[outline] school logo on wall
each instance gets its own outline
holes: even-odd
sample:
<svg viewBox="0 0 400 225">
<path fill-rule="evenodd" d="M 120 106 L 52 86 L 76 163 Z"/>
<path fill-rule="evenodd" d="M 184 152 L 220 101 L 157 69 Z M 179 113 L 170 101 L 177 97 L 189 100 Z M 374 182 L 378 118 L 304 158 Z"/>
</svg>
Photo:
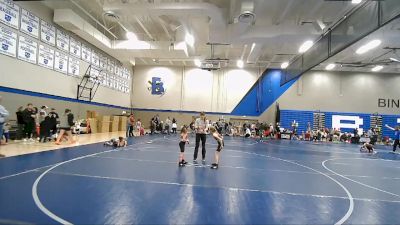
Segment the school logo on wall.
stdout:
<svg viewBox="0 0 400 225">
<path fill-rule="evenodd" d="M 362 127 L 364 124 L 363 118 L 362 118 L 358 116 L 348 116 L 336 115 L 332 115 L 332 127 L 334 128 L 338 128 L 342 129 L 344 128 L 353 129 L 357 128 L 360 135 L 361 134 L 363 133 L 363 129 Z"/>
<path fill-rule="evenodd" d="M 148 88 L 149 91 L 151 91 L 151 94 L 154 95 L 158 95 L 163 96 L 166 92 L 166 90 L 164 86 L 164 83 L 161 78 L 157 77 L 152 77 L 152 78 L 151 82 L 150 79 L 148 82 L 150 86 Z"/>
</svg>

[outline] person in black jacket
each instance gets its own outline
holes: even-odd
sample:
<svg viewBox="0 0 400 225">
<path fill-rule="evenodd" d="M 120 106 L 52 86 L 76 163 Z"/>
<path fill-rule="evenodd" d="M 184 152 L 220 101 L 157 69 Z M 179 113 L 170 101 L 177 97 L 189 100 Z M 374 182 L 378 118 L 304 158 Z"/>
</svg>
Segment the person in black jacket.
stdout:
<svg viewBox="0 0 400 225">
<path fill-rule="evenodd" d="M 32 136 L 34 130 L 36 125 L 35 126 L 35 121 L 36 113 L 33 107 L 32 103 L 28 103 L 27 106 L 27 107 L 23 112 L 23 118 L 25 123 L 24 132 L 26 136 L 25 137 L 24 141 L 28 141 L 26 140 L 29 139 L 29 141 L 33 141 Z"/>
<path fill-rule="evenodd" d="M 57 121 L 59 120 L 59 116 L 55 110 L 55 108 L 51 108 L 51 112 L 47 115 L 50 117 L 50 122 L 49 127 L 51 132 L 49 133 L 52 135 L 56 134 L 57 132 Z"/>
<path fill-rule="evenodd" d="M 20 106 L 17 111 L 16 113 L 17 121 L 17 127 L 18 125 L 16 137 L 17 140 L 21 140 L 24 136 L 23 134 L 24 132 L 25 120 L 24 122 L 23 106 Z"/>
</svg>

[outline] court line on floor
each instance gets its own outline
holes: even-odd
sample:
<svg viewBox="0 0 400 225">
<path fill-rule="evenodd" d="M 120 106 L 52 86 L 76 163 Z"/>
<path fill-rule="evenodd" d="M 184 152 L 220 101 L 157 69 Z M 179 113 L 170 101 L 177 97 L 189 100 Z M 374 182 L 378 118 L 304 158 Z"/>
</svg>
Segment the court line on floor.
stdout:
<svg viewBox="0 0 400 225">
<path fill-rule="evenodd" d="M 269 169 L 259 168 L 250 168 L 238 166 L 233 166 L 221 165 L 218 167 L 223 168 L 231 168 L 235 169 L 252 170 L 266 171 L 279 172 L 295 173 L 320 175 L 319 173 L 313 172 L 298 171 L 290 170 Z M 177 164 L 177 162 L 169 161 L 150 160 L 142 159 L 125 158 L 119 157 L 96 156 L 88 157 L 90 158 L 114 159 L 129 161 L 149 162 L 160 163 L 173 164 Z M 365 178 L 386 179 L 387 180 L 400 180 L 400 178 L 394 177 L 377 177 L 369 176 L 349 175 L 345 174 L 344 176 L 354 177 Z M 192 166 L 196 167 L 196 165 L 192 163 L 188 164 L 190 165 L 186 165 L 186 167 L 192 167 Z M 200 163 L 198 167 L 205 167 Z M 337 174 L 330 173 L 327 175 L 335 175 Z M 271 160 L 280 161 L 280 160 L 275 159 L 271 159 Z M 225 155 L 224 158 L 228 157 L 230 157 Z M 230 150 L 225 150 L 228 151 Z"/>
<path fill-rule="evenodd" d="M 343 151 L 344 150 L 338 151 L 333 151 L 309 150 L 299 147 L 298 148 L 293 146 L 283 146 L 275 144 L 264 142 L 266 145 L 270 145 L 278 147 L 284 148 L 286 149 L 278 149 L 276 150 L 292 151 L 292 152 L 294 151 L 289 149 L 299 150 L 299 149 L 305 152 L 315 152 L 324 153 L 328 153 L 335 154 L 333 153 L 342 154 L 358 155 L 361 154 L 357 152 Z"/>
<path fill-rule="evenodd" d="M 348 210 L 344 216 L 338 221 L 334 224 L 336 225 L 339 225 L 344 223 L 351 215 L 354 209 L 354 200 L 351 193 L 350 192 L 346 187 L 337 180 L 335 178 L 331 177 L 325 173 L 322 172 L 302 164 L 298 163 L 288 160 L 282 159 L 277 157 L 269 156 L 261 154 L 255 153 L 250 153 L 246 152 L 244 153 L 256 155 L 263 157 L 266 157 L 275 158 L 283 161 L 286 162 L 297 165 L 301 167 L 309 169 L 322 175 L 328 178 L 333 181 L 341 187 L 346 193 L 348 197 L 349 201 L 349 206 Z M 242 152 L 244 151 L 240 151 L 238 152 Z"/>
<path fill-rule="evenodd" d="M 351 159 L 349 158 L 336 158 L 332 159 L 329 159 L 322 162 L 322 166 L 327 170 L 330 172 L 335 174 L 336 175 L 345 179 L 353 182 L 371 189 L 385 193 L 393 196 L 398 197 L 400 198 L 400 195 L 387 191 L 383 190 L 367 184 L 365 184 L 361 182 L 354 180 L 336 172 L 331 169 L 330 169 L 324 164 L 329 161 L 341 159 Z M 364 159 L 362 158 L 351 158 L 354 159 Z M 377 160 L 379 160 L 378 158 Z"/>
<path fill-rule="evenodd" d="M 45 214 L 54 220 L 60 223 L 65 224 L 73 224 L 68 221 L 61 218 L 50 211 L 42 204 L 38 195 L 38 185 L 41 179 L 48 173 L 55 168 L 64 164 L 74 161 L 93 156 L 110 152 L 124 151 L 123 148 L 119 148 L 121 149 L 114 149 L 108 150 L 79 157 L 64 161 L 56 164 L 42 173 L 35 181 L 32 187 L 32 196 L 35 203 L 38 208 Z"/>
<path fill-rule="evenodd" d="M 240 188 L 220 186 L 204 185 L 189 184 L 172 182 L 160 181 L 146 180 L 130 178 L 124 178 L 114 177 L 102 176 L 82 174 L 76 173 L 54 172 L 49 172 L 48 174 L 58 175 L 71 176 L 89 178 L 120 181 L 129 182 L 135 182 L 155 184 L 170 185 L 190 187 L 209 188 L 221 189 L 225 190 L 234 191 L 257 192 L 263 193 L 280 194 L 296 196 L 310 197 L 323 198 L 330 198 L 347 200 L 350 198 L 341 196 L 323 195 L 308 194 L 288 192 L 273 191 L 269 190 L 264 190 L 244 188 Z M 390 200 L 375 199 L 359 198 L 352 198 L 358 201 L 381 202 L 400 203 L 400 201 Z"/>
</svg>

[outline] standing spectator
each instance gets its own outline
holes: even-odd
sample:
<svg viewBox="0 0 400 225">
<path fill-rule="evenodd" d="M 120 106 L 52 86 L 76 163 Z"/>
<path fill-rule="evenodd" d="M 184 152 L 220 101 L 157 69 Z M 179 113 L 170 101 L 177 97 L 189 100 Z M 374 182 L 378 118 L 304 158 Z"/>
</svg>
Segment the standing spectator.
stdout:
<svg viewBox="0 0 400 225">
<path fill-rule="evenodd" d="M 142 127 L 141 119 L 138 119 L 136 123 L 136 128 L 140 135 L 140 131 Z"/>
<path fill-rule="evenodd" d="M 170 130 L 172 126 L 172 121 L 171 123 L 170 117 L 167 117 L 166 121 L 165 122 L 165 130 L 166 130 L 168 135 L 170 135 Z"/>
<path fill-rule="evenodd" d="M 16 138 L 17 140 L 21 140 L 23 137 L 25 123 L 23 115 L 23 106 L 20 106 L 17 111 L 16 113 L 17 121 L 17 131 Z"/>
<path fill-rule="evenodd" d="M 3 131 L 3 135 L 5 139 L 5 144 L 8 144 L 10 137 L 10 132 L 9 134 L 11 127 L 10 123 L 6 122 L 5 124 L 4 122 Z M 2 138 L 2 137 L 0 138 L 1 140 Z"/>
<path fill-rule="evenodd" d="M 39 142 L 40 142 L 42 135 L 48 134 L 50 132 L 46 130 L 49 130 L 49 122 L 50 118 L 49 117 L 45 124 L 43 123 L 48 115 L 47 111 L 48 107 L 46 106 L 41 106 L 41 110 L 40 108 L 37 118 L 38 116 L 39 130 Z M 45 139 L 49 136 L 42 137 L 45 142 Z"/>
<path fill-rule="evenodd" d="M 47 115 L 50 117 L 49 126 L 51 133 L 49 134 L 54 135 L 57 133 L 57 123 L 59 119 L 59 116 L 55 110 L 56 110 L 55 108 L 51 108 L 51 110 L 49 114 Z"/>
<path fill-rule="evenodd" d="M 0 140 L 2 139 L 3 135 L 3 126 L 9 115 L 9 113 L 1 104 L 2 98 L 0 95 Z M 0 143 L 1 145 L 1 140 Z"/>
<path fill-rule="evenodd" d="M 206 142 L 207 122 L 206 117 L 204 112 L 200 112 L 200 117 L 195 120 L 194 129 L 195 127 L 196 135 L 196 142 L 195 146 L 193 162 L 196 163 L 197 163 L 198 150 L 199 149 L 200 139 L 202 143 L 202 162 L 205 163 L 206 150 L 205 146 Z"/>
<path fill-rule="evenodd" d="M 150 131 L 151 133 L 149 134 L 153 135 L 155 131 L 156 127 L 155 118 L 153 117 L 150 122 Z"/>
<path fill-rule="evenodd" d="M 33 132 L 35 138 L 39 138 L 40 134 L 40 123 L 39 119 L 40 121 L 39 111 L 37 107 L 33 107 L 35 114 L 34 113 L 34 118 L 35 124 Z"/>
<path fill-rule="evenodd" d="M 128 137 L 133 137 L 134 135 L 133 131 L 134 131 L 135 122 L 134 115 L 135 114 L 131 113 L 128 119 L 129 127 Z"/>
<path fill-rule="evenodd" d="M 25 135 L 24 141 L 30 140 L 28 141 L 33 141 L 32 137 L 32 133 L 35 128 L 35 118 L 36 116 L 33 107 L 32 103 L 28 103 L 27 106 L 27 107 L 23 112 L 23 116 L 25 124 L 25 127 L 24 132 L 26 136 Z"/>
<path fill-rule="evenodd" d="M 172 133 L 174 134 L 178 133 L 176 132 L 177 128 L 177 121 L 174 117 L 172 120 Z"/>
<path fill-rule="evenodd" d="M 60 141 L 63 137 L 66 132 L 70 140 L 71 144 L 75 143 L 75 142 L 72 135 L 71 128 L 74 124 L 74 116 L 71 111 L 70 109 L 65 109 L 65 113 L 62 116 L 60 120 L 60 133 L 55 143 L 56 145 L 60 145 Z"/>
</svg>

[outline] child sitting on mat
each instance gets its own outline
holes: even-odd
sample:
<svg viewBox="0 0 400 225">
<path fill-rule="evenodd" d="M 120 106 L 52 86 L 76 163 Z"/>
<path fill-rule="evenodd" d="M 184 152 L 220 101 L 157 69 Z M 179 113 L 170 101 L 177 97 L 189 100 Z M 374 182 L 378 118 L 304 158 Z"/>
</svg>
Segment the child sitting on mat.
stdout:
<svg viewBox="0 0 400 225">
<path fill-rule="evenodd" d="M 374 148 L 372 144 L 368 143 L 364 143 L 362 147 L 360 148 L 360 152 L 365 152 L 372 153 L 374 152 Z"/>
<path fill-rule="evenodd" d="M 118 139 L 114 139 L 114 138 L 109 141 L 105 142 L 104 145 L 105 146 L 121 147 L 125 147 L 127 146 L 127 142 L 125 138 L 123 137 L 119 137 Z"/>
<path fill-rule="evenodd" d="M 179 160 L 179 167 L 185 166 L 188 163 L 184 160 L 184 156 L 185 144 L 187 143 L 189 144 L 188 134 L 186 126 L 183 126 L 181 129 L 180 140 L 179 145 L 180 149 Z"/>
<path fill-rule="evenodd" d="M 220 156 L 220 153 L 224 146 L 224 143 L 222 135 L 218 133 L 214 127 L 210 127 L 210 131 L 215 140 L 217 141 L 218 145 L 218 146 L 215 153 L 215 164 L 214 162 L 211 166 L 211 169 L 218 169 L 219 160 Z"/>
</svg>

